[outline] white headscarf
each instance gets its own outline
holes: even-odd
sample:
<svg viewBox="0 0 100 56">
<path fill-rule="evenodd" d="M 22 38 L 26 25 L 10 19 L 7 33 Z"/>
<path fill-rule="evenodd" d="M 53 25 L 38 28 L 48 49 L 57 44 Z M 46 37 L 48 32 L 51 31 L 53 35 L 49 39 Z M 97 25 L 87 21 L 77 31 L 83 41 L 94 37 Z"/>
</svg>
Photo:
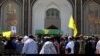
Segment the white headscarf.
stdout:
<svg viewBox="0 0 100 56">
<path fill-rule="evenodd" d="M 45 36 L 44 38 L 51 38 L 49 36 Z"/>
<path fill-rule="evenodd" d="M 57 54 L 56 50 L 52 42 L 50 41 L 46 41 L 48 42 L 45 42 L 39 54 Z"/>
</svg>

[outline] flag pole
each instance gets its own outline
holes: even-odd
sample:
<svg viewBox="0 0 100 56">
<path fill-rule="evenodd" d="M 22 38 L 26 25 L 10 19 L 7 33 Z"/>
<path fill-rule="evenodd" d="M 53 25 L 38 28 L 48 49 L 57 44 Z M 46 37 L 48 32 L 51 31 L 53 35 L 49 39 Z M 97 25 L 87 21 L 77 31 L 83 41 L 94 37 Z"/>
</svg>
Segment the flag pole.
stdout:
<svg viewBox="0 0 100 56">
<path fill-rule="evenodd" d="M 75 16 L 74 20 L 75 18 L 75 24 L 77 25 L 76 21 L 77 23 L 77 18 L 76 20 L 77 16 L 77 14 L 76 16 L 77 12 L 76 3 L 77 5 L 76 0 L 75 1 L 75 11 L 74 12 Z M 74 30 L 72 30 L 73 32 L 74 35 Z"/>
<path fill-rule="evenodd" d="M 76 0 L 75 1 L 75 8 L 74 12 L 75 16 L 75 23 L 77 20 L 76 21 L 77 14 L 76 16 L 77 12 L 76 14 L 77 11 L 76 6 Z"/>
</svg>

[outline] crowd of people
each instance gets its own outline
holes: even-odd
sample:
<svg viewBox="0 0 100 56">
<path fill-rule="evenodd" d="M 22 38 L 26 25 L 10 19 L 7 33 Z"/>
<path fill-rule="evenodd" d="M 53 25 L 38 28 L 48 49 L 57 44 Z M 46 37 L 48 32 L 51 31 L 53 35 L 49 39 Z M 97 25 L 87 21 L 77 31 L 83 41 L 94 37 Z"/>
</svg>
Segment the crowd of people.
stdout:
<svg viewBox="0 0 100 56">
<path fill-rule="evenodd" d="M 76 37 L 70 36 L 64 35 L 66 36 L 61 35 L 57 34 L 59 35 L 33 35 L 25 36 L 27 35 L 23 36 L 11 36 L 10 39 L 8 39 L 4 36 L 1 35 L 0 38 L 0 53 L 3 54 L 100 54 L 100 38 L 96 36 L 87 37 L 81 36 Z"/>
</svg>

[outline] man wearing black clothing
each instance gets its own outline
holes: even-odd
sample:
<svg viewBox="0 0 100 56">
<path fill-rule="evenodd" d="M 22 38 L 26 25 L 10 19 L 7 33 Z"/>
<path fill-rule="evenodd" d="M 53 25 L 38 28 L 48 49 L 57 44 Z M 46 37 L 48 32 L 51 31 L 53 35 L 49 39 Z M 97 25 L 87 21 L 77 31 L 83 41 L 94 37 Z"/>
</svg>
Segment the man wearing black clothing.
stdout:
<svg viewBox="0 0 100 56">
<path fill-rule="evenodd" d="M 75 39 L 74 46 L 74 54 L 79 54 L 80 45 L 79 38 L 80 37 L 76 37 Z"/>
</svg>

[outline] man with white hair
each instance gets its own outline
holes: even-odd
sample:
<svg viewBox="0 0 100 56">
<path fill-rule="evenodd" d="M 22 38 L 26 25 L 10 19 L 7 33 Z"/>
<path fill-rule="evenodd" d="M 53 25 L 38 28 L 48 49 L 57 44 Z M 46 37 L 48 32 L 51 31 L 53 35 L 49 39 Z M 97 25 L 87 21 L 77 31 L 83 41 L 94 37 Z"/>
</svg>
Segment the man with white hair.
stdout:
<svg viewBox="0 0 100 56">
<path fill-rule="evenodd" d="M 35 41 L 34 40 L 32 35 L 30 35 L 28 39 L 24 42 L 24 45 L 22 50 L 22 54 L 38 54 L 38 47 Z"/>
<path fill-rule="evenodd" d="M 25 35 L 22 40 L 22 41 L 24 44 L 26 40 L 27 41 L 29 37 Z"/>
</svg>

